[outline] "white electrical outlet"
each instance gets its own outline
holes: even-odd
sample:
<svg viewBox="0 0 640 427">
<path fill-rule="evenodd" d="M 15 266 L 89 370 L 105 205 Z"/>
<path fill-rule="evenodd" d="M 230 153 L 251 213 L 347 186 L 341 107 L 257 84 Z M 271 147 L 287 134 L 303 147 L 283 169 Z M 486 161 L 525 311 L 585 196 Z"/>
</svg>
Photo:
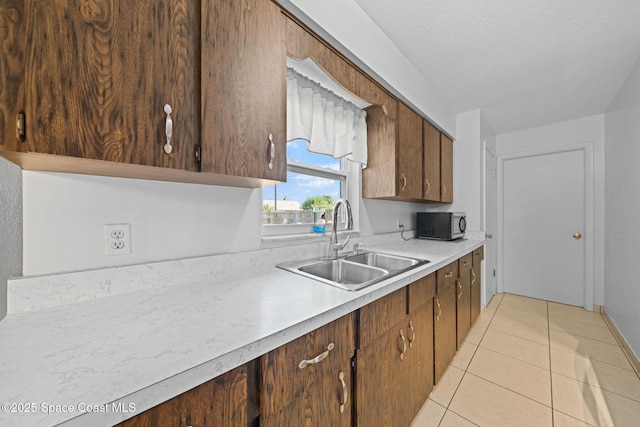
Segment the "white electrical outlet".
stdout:
<svg viewBox="0 0 640 427">
<path fill-rule="evenodd" d="M 105 255 L 116 255 L 131 254 L 131 229 L 130 224 L 106 224 L 104 227 L 105 249 Z"/>
</svg>

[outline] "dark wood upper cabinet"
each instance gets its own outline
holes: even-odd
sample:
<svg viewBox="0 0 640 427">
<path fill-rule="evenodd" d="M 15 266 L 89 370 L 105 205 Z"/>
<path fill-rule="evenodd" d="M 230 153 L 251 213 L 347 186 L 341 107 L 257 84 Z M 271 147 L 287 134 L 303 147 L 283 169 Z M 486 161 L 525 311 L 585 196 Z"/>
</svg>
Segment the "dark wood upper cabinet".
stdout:
<svg viewBox="0 0 640 427">
<path fill-rule="evenodd" d="M 61 2 L 26 0 L 24 17 L 26 21 L 25 82 L 25 101 L 27 140 L 26 151 L 46 154 L 195 171 L 198 166 L 192 150 L 199 139 L 198 124 L 199 108 L 197 76 L 198 72 L 199 2 L 192 0 L 169 0 L 162 2 L 88 1 L 72 0 Z M 171 154 L 165 153 L 167 116 L 164 110 L 165 103 L 171 105 L 173 129 Z"/>
<path fill-rule="evenodd" d="M 441 184 L 440 200 L 445 203 L 453 203 L 453 141 L 443 134 L 441 134 L 440 153 Z"/>
<path fill-rule="evenodd" d="M 257 0 L 219 0 L 202 2 L 202 49 L 201 53 L 202 119 L 202 171 L 280 181 L 286 181 L 286 19 L 280 8 L 271 1 Z M 273 143 L 274 159 L 270 158 Z"/>
<path fill-rule="evenodd" d="M 396 180 L 396 184 L 397 188 L 396 193 L 397 197 L 403 199 L 412 199 L 416 200 L 422 198 L 422 161 L 423 157 L 422 134 L 422 118 L 416 113 L 404 104 L 399 103 L 398 110 L 396 158 L 397 163 Z"/>
<path fill-rule="evenodd" d="M 423 159 L 422 118 L 403 103 L 397 102 L 397 108 L 391 108 L 380 106 L 374 106 L 367 109 L 368 153 L 369 160 L 367 168 L 363 170 L 363 198 L 370 198 L 411 201 L 420 201 L 422 197 L 422 163 Z"/>
<path fill-rule="evenodd" d="M 25 36 L 25 18 L 24 14 L 25 4 L 24 0 L 3 0 L 0 4 L 0 150 L 6 150 L 17 151 L 21 150 L 24 144 L 19 141 L 16 124 L 19 111 L 24 108 L 24 58 L 26 37 Z"/>
<path fill-rule="evenodd" d="M 440 138 L 441 133 L 435 127 L 425 120 L 423 122 L 423 186 L 423 199 L 427 201 L 440 202 Z"/>
</svg>

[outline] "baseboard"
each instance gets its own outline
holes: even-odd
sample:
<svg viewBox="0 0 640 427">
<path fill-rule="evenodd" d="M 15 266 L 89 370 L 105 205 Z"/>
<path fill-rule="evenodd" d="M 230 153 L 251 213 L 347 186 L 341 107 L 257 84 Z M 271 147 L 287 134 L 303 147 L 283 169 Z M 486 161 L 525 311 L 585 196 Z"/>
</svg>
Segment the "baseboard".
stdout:
<svg viewBox="0 0 640 427">
<path fill-rule="evenodd" d="M 604 306 L 598 306 L 603 317 L 605 321 L 613 333 L 615 337 L 618 341 L 637 374 L 640 376 L 640 361 L 637 356 L 628 344 L 620 332 L 611 318 L 608 314 Z M 596 305 L 594 305 L 594 311 L 596 311 Z"/>
</svg>

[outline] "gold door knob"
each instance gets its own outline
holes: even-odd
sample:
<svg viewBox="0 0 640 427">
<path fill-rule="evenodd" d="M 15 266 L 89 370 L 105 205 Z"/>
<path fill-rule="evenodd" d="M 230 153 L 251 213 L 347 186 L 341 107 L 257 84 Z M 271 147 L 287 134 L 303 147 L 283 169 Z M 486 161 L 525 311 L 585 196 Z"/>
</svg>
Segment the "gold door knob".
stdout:
<svg viewBox="0 0 640 427">
<path fill-rule="evenodd" d="M 581 238 L 583 236 L 579 233 L 574 233 L 573 236 L 575 240 L 576 238 L 576 240 Z"/>
</svg>

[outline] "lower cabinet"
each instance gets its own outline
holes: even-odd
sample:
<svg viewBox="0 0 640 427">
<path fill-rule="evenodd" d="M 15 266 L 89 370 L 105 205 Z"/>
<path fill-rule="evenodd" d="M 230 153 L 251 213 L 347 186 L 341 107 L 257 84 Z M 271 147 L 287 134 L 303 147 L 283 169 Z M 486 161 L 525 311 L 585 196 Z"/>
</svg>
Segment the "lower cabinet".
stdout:
<svg viewBox="0 0 640 427">
<path fill-rule="evenodd" d="M 404 387 L 410 401 L 409 423 L 414 419 L 426 401 L 433 388 L 434 380 L 434 355 L 433 302 L 435 290 L 436 274 L 431 274 L 413 283 L 408 286 L 409 329 L 413 338 L 408 352 L 410 359 L 409 387 Z"/>
<path fill-rule="evenodd" d="M 470 309 L 471 315 L 471 321 L 472 325 L 476 321 L 480 314 L 481 310 L 481 262 L 484 258 L 484 247 L 482 246 L 473 251 L 472 256 L 471 281 L 470 285 L 471 289 L 471 305 Z"/>
<path fill-rule="evenodd" d="M 249 389 L 254 389 L 253 378 L 255 362 L 250 362 L 177 396 L 119 424 L 119 427 L 165 427 L 183 426 L 204 427 L 208 426 L 247 427 L 258 414 L 258 407 L 251 404 L 256 402 L 251 398 Z"/>
<path fill-rule="evenodd" d="M 480 265 L 485 253 L 481 247 L 437 271 L 274 350 L 250 362 L 119 424 L 123 427 L 144 426 L 168 426 L 283 427 L 316 426 L 346 427 L 379 426 L 408 427 L 425 403 L 435 384 L 441 378 L 480 312 Z"/>
<path fill-rule="evenodd" d="M 456 303 L 456 279 L 458 275 L 458 265 L 457 261 L 442 268 L 436 272 L 436 293 L 434 299 L 434 379 L 436 383 L 438 382 L 446 370 L 455 355 L 457 342 L 456 337 L 457 322 Z"/>
<path fill-rule="evenodd" d="M 272 426 L 276 427 L 323 426 L 348 427 L 352 425 L 352 411 L 351 394 L 352 388 L 351 359 L 354 354 L 355 333 L 354 312 L 311 332 L 266 354 L 261 358 L 260 423 L 262 427 Z"/>
<path fill-rule="evenodd" d="M 458 278 L 456 281 L 457 290 L 456 288 L 457 298 L 456 304 L 457 310 L 457 349 L 461 347 L 470 330 L 471 324 L 471 280 L 472 258 L 472 252 L 460 258 L 458 262 Z"/>
<path fill-rule="evenodd" d="M 404 392 L 408 384 L 409 368 L 406 359 L 408 355 L 410 337 L 408 328 L 407 307 L 407 291 L 403 288 L 373 302 L 359 309 L 359 340 L 356 352 L 356 378 L 354 402 L 357 426 L 389 425 L 398 426 L 408 425 L 406 421 L 411 406 Z"/>
<path fill-rule="evenodd" d="M 356 372 L 355 409 L 357 426 L 409 426 L 427 399 L 433 387 L 433 299 L 435 276 L 430 275 L 409 285 L 360 309 L 359 314 L 359 325 L 360 339 L 356 353 Z"/>
</svg>

